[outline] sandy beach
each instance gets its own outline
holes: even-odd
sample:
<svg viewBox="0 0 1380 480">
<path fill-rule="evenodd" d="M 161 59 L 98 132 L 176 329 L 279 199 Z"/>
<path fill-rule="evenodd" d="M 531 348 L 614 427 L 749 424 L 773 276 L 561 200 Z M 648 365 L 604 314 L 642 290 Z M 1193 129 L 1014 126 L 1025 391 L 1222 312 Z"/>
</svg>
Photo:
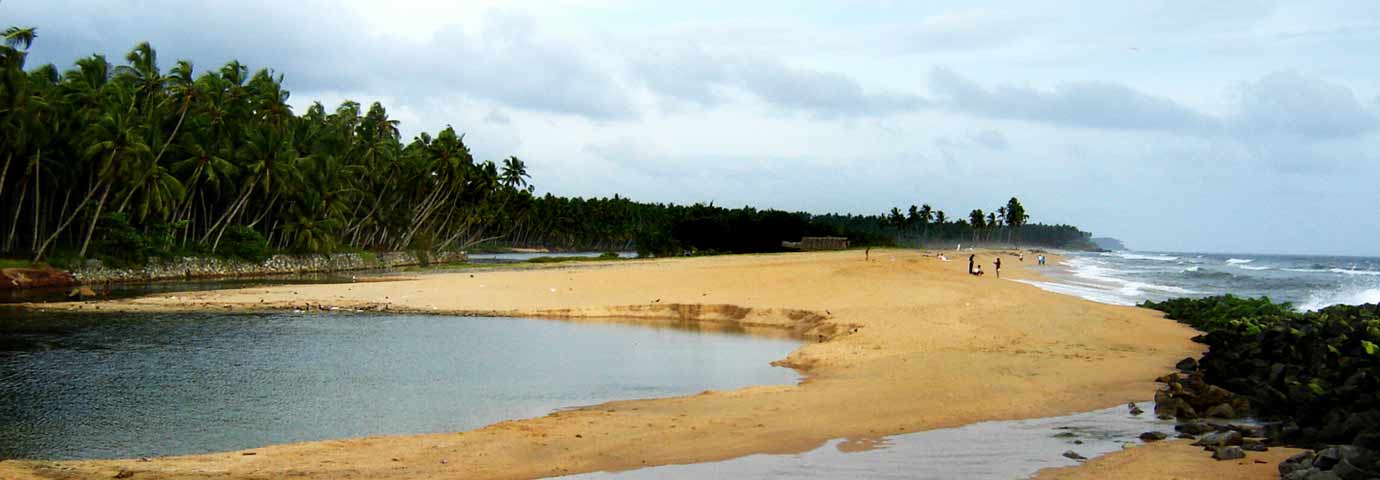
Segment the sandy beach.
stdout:
<svg viewBox="0 0 1380 480">
<path fill-rule="evenodd" d="M 0 462 L 0 478 L 109 478 L 124 470 L 139 478 L 524 478 L 724 459 L 755 453 L 788 453 L 812 449 L 833 438 L 863 439 L 985 421 L 1066 415 L 1152 398 L 1154 381 L 1183 357 L 1200 355 L 1202 346 L 1189 341 L 1197 332 L 1145 309 L 1097 304 L 991 276 L 992 251 L 977 255 L 989 275 L 980 278 L 966 275 L 966 254 L 945 263 L 927 252 L 874 249 L 866 262 L 861 251 L 640 260 L 523 270 L 443 272 L 390 282 L 287 286 L 160 295 L 116 302 L 45 304 L 46 309 L 143 311 L 337 309 L 543 317 L 583 321 L 637 319 L 790 334 L 807 342 L 778 363 L 799 370 L 805 377 L 801 385 L 754 387 L 666 399 L 622 401 L 499 423 L 468 432 L 346 439 L 262 447 L 240 452 L 134 460 Z M 1151 472 L 1135 478 L 1227 478 L 1272 478 L 1278 454 L 1266 456 L 1270 469 L 1237 467 L 1238 477 L 1219 474 L 1224 467 L 1196 448 L 1167 444 L 1129 450 L 1040 478 L 1113 478 L 1120 472 Z M 1035 277 L 1034 256 L 1001 255 L 1006 278 Z"/>
</svg>

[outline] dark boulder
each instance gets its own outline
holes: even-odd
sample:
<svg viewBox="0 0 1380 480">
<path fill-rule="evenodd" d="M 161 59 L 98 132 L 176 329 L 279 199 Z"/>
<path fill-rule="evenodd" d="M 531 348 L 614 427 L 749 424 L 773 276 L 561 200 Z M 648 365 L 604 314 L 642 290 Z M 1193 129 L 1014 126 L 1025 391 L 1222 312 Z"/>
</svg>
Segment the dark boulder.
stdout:
<svg viewBox="0 0 1380 480">
<path fill-rule="evenodd" d="M 1071 450 L 1063 453 L 1062 456 L 1071 459 L 1081 461 L 1087 460 L 1087 458 Z"/>
<path fill-rule="evenodd" d="M 1145 432 L 1139 435 L 1139 439 L 1146 442 L 1152 442 L 1157 441 L 1164 440 L 1169 436 L 1165 433 L 1156 431 L 1151 431 L 1149 432 Z"/>
<path fill-rule="evenodd" d="M 1235 446 L 1214 447 L 1212 458 L 1219 461 L 1240 459 L 1245 458 L 1245 454 L 1241 447 Z"/>
<path fill-rule="evenodd" d="M 1192 435 L 1198 435 L 1214 431 L 1214 429 L 1205 423 L 1198 421 L 1193 421 L 1191 422 L 1180 423 L 1175 426 L 1175 430 L 1184 433 Z"/>
<path fill-rule="evenodd" d="M 1195 372 L 1198 368 L 1198 363 L 1196 359 L 1191 357 L 1187 357 L 1180 361 L 1176 364 L 1176 368 L 1181 371 L 1186 372 Z"/>
<path fill-rule="evenodd" d="M 1213 432 L 1203 436 L 1196 442 L 1191 445 L 1207 447 L 1236 446 L 1242 445 L 1244 439 L 1239 432 L 1233 431 L 1228 431 L 1224 432 Z"/>
<path fill-rule="evenodd" d="M 1248 451 L 1254 451 L 1261 452 L 1268 451 L 1268 447 L 1265 439 L 1260 438 L 1246 437 L 1248 438 L 1243 438 L 1242 449 Z"/>
</svg>

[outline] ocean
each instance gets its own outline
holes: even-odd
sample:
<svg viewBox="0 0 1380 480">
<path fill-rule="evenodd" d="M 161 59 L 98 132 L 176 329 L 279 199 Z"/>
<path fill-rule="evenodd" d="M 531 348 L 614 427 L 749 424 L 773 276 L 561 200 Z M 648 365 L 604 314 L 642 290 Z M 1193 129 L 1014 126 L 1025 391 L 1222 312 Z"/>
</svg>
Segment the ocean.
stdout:
<svg viewBox="0 0 1380 480">
<path fill-rule="evenodd" d="M 1233 254 L 1119 251 L 1098 253 L 1064 253 L 1064 264 L 1048 266 L 1041 271 L 1050 281 L 1022 281 L 1044 289 L 1104 303 L 1132 305 L 1148 300 L 1228 294 L 1253 297 L 1266 296 L 1275 301 L 1289 301 L 1300 311 L 1313 310 L 1336 304 L 1380 303 L 1380 257 Z"/>
</svg>

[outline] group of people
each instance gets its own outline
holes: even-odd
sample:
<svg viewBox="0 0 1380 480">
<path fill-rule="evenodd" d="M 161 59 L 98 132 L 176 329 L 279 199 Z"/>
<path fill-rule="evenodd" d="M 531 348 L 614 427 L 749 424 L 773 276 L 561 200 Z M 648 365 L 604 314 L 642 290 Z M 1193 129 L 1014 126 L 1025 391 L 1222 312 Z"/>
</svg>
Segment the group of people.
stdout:
<svg viewBox="0 0 1380 480">
<path fill-rule="evenodd" d="M 986 273 L 982 269 L 981 265 L 976 264 L 975 254 L 970 254 L 969 260 L 968 271 L 970 275 L 978 276 L 982 276 Z M 994 274 L 1000 279 L 1001 261 L 1000 256 L 994 259 Z"/>
</svg>

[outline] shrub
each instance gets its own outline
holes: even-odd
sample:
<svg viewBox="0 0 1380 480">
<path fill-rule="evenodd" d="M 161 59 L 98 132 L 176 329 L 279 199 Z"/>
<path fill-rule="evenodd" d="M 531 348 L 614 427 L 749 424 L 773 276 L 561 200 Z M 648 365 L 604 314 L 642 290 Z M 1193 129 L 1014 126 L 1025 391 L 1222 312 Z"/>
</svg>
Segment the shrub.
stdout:
<svg viewBox="0 0 1380 480">
<path fill-rule="evenodd" d="M 239 225 L 232 225 L 226 229 L 222 238 L 218 252 L 227 257 L 240 259 L 253 262 L 261 262 L 269 258 L 271 253 L 267 242 L 259 232 L 247 226 Z"/>
</svg>

